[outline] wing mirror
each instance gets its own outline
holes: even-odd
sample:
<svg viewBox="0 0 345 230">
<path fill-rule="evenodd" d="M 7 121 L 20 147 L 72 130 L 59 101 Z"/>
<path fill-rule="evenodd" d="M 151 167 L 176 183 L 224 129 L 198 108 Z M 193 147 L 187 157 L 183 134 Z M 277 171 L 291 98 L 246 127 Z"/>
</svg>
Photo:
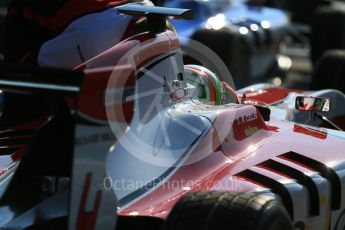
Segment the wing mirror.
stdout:
<svg viewBox="0 0 345 230">
<path fill-rule="evenodd" d="M 297 98 L 296 96 L 295 107 L 296 109 L 301 111 L 320 112 L 329 112 L 331 107 L 331 99 L 329 98 L 318 97 L 302 96 L 298 96 Z"/>
</svg>

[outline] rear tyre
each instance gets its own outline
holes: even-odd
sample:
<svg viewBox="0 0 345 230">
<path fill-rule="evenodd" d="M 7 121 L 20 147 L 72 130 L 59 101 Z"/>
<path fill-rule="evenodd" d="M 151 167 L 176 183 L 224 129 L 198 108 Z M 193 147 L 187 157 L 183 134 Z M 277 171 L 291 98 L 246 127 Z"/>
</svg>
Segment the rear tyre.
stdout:
<svg viewBox="0 0 345 230">
<path fill-rule="evenodd" d="M 345 50 L 330 50 L 325 53 L 319 60 L 316 64 L 314 73 L 312 79 L 311 86 L 311 90 L 318 90 L 331 88 L 333 89 L 337 89 L 345 93 Z"/>
<path fill-rule="evenodd" d="M 312 21 L 313 15 L 317 7 L 331 4 L 326 0 L 278 0 L 280 1 L 274 0 L 266 0 L 265 5 L 269 7 L 274 7 L 285 10 L 289 11 L 294 22 L 311 24 L 309 23 Z"/>
<path fill-rule="evenodd" d="M 188 230 L 192 229 L 213 230 L 268 230 L 292 230 L 292 223 L 287 212 L 280 202 L 271 196 L 255 193 L 214 192 L 208 191 L 188 194 L 180 200 L 173 209 L 168 217 L 166 222 L 163 227 L 164 230 Z"/>
<path fill-rule="evenodd" d="M 333 49 L 345 49 L 345 10 L 342 8 L 337 9 L 331 6 L 327 7 L 320 7 L 315 14 L 312 24 L 311 45 L 311 54 L 312 62 L 315 63 L 322 56 L 325 51 Z"/>
<path fill-rule="evenodd" d="M 314 13 L 317 8 L 318 7 L 324 4 L 325 4 L 323 0 L 290 0 L 288 3 L 288 9 L 292 14 L 292 20 L 296 22 L 305 23 L 310 24 L 312 20 L 313 16 Z"/>
<path fill-rule="evenodd" d="M 225 29 L 217 31 L 203 29 L 197 31 L 191 38 L 203 44 L 215 52 L 222 60 L 229 70 L 233 78 L 236 88 L 241 88 L 250 84 L 252 80 L 250 74 L 250 64 L 251 50 L 249 45 L 244 36 L 236 32 Z M 213 69 L 205 63 L 202 63 L 202 65 L 206 65 L 211 71 L 215 72 L 219 77 L 223 73 L 218 73 L 218 69 Z M 188 64 L 194 64 L 193 62 Z"/>
</svg>

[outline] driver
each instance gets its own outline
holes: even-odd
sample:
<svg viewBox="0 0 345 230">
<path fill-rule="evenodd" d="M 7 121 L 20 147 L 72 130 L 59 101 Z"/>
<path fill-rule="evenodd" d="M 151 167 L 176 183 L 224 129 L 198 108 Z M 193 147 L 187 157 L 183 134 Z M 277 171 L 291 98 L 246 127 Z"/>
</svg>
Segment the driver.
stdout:
<svg viewBox="0 0 345 230">
<path fill-rule="evenodd" d="M 135 4 L 153 4 L 147 0 L 13 0 L 9 7 L 5 30 L 5 46 L 4 55 L 7 62 L 26 64 L 32 64 L 44 67 L 50 67 L 72 69 L 93 57 L 108 49 L 123 39 L 130 24 L 132 17 L 118 13 L 116 7 L 120 5 L 128 3 Z"/>
</svg>

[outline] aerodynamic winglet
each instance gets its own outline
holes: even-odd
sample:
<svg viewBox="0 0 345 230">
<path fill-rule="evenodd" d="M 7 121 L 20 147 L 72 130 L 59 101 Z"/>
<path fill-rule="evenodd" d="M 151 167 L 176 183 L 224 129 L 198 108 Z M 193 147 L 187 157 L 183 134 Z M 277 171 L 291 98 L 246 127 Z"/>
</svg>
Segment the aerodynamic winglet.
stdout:
<svg viewBox="0 0 345 230">
<path fill-rule="evenodd" d="M 193 18 L 193 11 L 189 9 L 168 8 L 164 7 L 147 6 L 129 4 L 118 7 L 119 12 L 129 15 L 137 15 L 148 16 L 150 15 L 165 18 L 169 17 L 169 18 L 189 20 Z"/>
<path fill-rule="evenodd" d="M 28 92 L 32 93 L 33 92 L 59 93 L 66 94 L 78 94 L 82 83 L 84 75 L 83 72 L 74 71 L 58 69 L 54 69 L 42 68 L 31 66 L 25 66 L 6 64 L 2 64 L 0 67 L 0 89 L 4 91 Z"/>
</svg>

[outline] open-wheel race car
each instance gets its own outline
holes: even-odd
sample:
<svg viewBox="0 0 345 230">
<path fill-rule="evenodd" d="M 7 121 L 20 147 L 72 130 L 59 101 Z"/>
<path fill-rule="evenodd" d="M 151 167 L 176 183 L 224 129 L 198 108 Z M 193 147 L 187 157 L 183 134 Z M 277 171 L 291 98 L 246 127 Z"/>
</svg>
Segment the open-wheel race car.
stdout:
<svg viewBox="0 0 345 230">
<path fill-rule="evenodd" d="M 174 32 L 166 28 L 166 17 L 186 19 L 191 17 L 191 10 L 125 5 L 118 8 L 120 12 L 146 19 L 147 30 L 127 38 L 108 50 L 78 66 L 72 71 L 22 66 L 0 65 L 0 87 L 4 94 L 15 94 L 19 97 L 5 102 L 0 120 L 1 127 L 0 178 L 0 229 L 156 229 L 343 229 L 345 225 L 345 176 L 344 153 L 345 145 L 344 132 L 324 127 L 336 123 L 341 130 L 341 126 L 332 116 L 342 117 L 345 113 L 335 112 L 321 123 L 307 123 L 296 115 L 299 111 L 320 120 L 319 114 L 343 106 L 344 95 L 336 91 L 311 93 L 256 85 L 236 92 L 230 74 L 222 79 L 206 68 L 194 65 L 184 66 L 178 39 Z M 30 109 L 15 113 L 13 107 L 20 106 L 24 101 Z"/>
</svg>

